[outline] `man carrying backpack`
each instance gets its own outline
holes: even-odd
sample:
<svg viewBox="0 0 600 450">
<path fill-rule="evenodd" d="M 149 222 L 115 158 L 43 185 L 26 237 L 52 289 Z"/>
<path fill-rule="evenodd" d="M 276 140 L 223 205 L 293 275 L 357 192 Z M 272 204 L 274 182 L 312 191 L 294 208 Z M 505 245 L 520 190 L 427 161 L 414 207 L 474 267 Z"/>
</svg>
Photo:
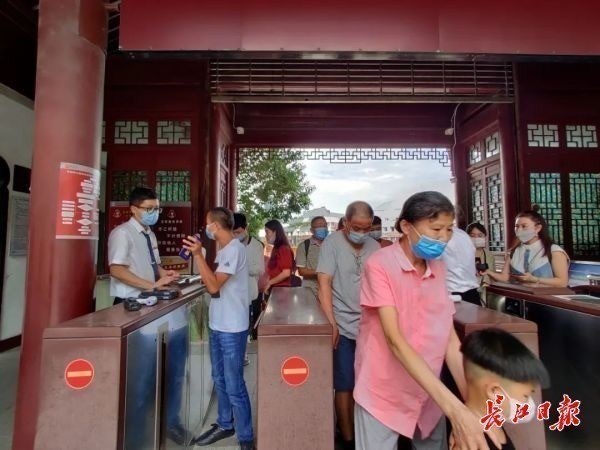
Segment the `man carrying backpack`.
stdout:
<svg viewBox="0 0 600 450">
<path fill-rule="evenodd" d="M 318 286 L 316 269 L 319 261 L 320 246 L 329 233 L 326 220 L 323 216 L 317 216 L 311 219 L 311 227 L 310 229 L 312 236 L 299 244 L 296 250 L 296 258 L 295 260 L 299 275 L 303 277 L 303 287 L 309 287 L 317 297 L 318 292 Z"/>
<path fill-rule="evenodd" d="M 234 213 L 234 224 L 233 233 L 236 238 L 245 245 L 249 271 L 248 287 L 250 314 L 250 335 L 255 339 L 254 326 L 260 314 L 261 308 L 261 297 L 258 286 L 260 277 L 265 272 L 264 253 L 264 246 L 262 242 L 256 238 L 249 235 L 247 231 L 247 219 L 245 215 L 241 213 Z M 246 365 L 248 360 L 246 355 L 243 365 Z"/>
</svg>

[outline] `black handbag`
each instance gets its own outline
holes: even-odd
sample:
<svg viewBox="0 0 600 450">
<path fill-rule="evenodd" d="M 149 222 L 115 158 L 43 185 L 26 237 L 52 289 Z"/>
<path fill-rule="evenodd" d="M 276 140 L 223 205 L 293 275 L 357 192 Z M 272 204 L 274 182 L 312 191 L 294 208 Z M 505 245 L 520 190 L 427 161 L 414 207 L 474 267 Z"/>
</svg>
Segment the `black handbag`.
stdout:
<svg viewBox="0 0 600 450">
<path fill-rule="evenodd" d="M 302 278 L 294 274 L 293 273 L 290 277 L 290 286 L 293 287 L 301 287 L 302 285 Z"/>
</svg>

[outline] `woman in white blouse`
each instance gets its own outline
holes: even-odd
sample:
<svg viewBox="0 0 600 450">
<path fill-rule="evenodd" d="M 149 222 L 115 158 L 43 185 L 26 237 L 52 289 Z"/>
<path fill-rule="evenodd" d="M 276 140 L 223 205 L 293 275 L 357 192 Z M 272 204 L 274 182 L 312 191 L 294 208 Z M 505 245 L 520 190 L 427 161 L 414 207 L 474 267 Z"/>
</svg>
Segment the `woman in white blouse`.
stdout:
<svg viewBox="0 0 600 450">
<path fill-rule="evenodd" d="M 510 260 L 499 273 L 489 269 L 484 273 L 494 280 L 507 282 L 510 278 L 523 283 L 535 283 L 549 287 L 566 287 L 568 283 L 568 277 L 569 257 L 561 247 L 555 244 L 549 236 L 547 225 L 543 217 L 535 210 L 520 212 L 516 217 L 515 230 L 518 241 L 510 250 Z"/>
</svg>

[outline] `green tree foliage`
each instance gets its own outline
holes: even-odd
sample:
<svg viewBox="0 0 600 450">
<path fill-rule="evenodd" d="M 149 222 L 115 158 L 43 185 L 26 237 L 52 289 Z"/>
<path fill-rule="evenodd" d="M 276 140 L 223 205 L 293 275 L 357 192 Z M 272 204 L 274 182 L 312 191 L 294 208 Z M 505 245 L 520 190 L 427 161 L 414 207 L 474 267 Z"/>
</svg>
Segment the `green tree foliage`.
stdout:
<svg viewBox="0 0 600 450">
<path fill-rule="evenodd" d="M 247 149 L 240 152 L 240 162 L 238 178 L 238 209 L 246 214 L 248 221 L 248 231 L 255 236 L 268 220 L 277 219 L 284 223 L 289 221 L 293 215 L 298 214 L 310 206 L 310 195 L 315 188 L 306 179 L 305 168 L 300 154 L 286 149 L 269 150 L 255 149 Z"/>
</svg>

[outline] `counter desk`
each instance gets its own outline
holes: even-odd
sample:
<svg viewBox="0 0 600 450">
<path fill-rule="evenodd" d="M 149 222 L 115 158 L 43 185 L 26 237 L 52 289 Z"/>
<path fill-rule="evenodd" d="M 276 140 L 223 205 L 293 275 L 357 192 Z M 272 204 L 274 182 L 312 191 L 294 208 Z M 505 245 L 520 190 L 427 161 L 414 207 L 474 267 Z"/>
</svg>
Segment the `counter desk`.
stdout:
<svg viewBox="0 0 600 450">
<path fill-rule="evenodd" d="M 538 328 L 540 357 L 548 369 L 551 379 L 551 386 L 543 392 L 544 399 L 552 403 L 549 425 L 557 421 L 559 404 L 563 399 L 563 394 L 568 394 L 571 400 L 581 400 L 579 417 L 581 424 L 577 427 L 572 426 L 565 428 L 562 432 L 546 430 L 547 440 L 552 441 L 559 449 L 600 449 L 600 366 L 600 288 L 596 286 L 577 286 L 570 289 L 556 289 L 533 286 L 514 285 L 507 283 L 493 283 L 487 290 L 488 294 L 505 298 L 505 308 L 508 312 L 535 323 Z"/>
<path fill-rule="evenodd" d="M 538 336 L 538 327 L 534 322 L 462 301 L 455 303 L 456 311 L 454 318 L 454 327 L 461 340 L 470 333 L 477 330 L 489 328 L 499 328 L 512 334 L 522 341 L 534 354 L 539 355 Z M 535 420 L 525 424 L 513 425 L 505 423 L 505 428 L 515 446 L 519 450 L 546 450 L 546 443 L 543 423 Z M 534 397 L 536 404 L 540 404 L 542 397 L 538 391 Z"/>
</svg>

